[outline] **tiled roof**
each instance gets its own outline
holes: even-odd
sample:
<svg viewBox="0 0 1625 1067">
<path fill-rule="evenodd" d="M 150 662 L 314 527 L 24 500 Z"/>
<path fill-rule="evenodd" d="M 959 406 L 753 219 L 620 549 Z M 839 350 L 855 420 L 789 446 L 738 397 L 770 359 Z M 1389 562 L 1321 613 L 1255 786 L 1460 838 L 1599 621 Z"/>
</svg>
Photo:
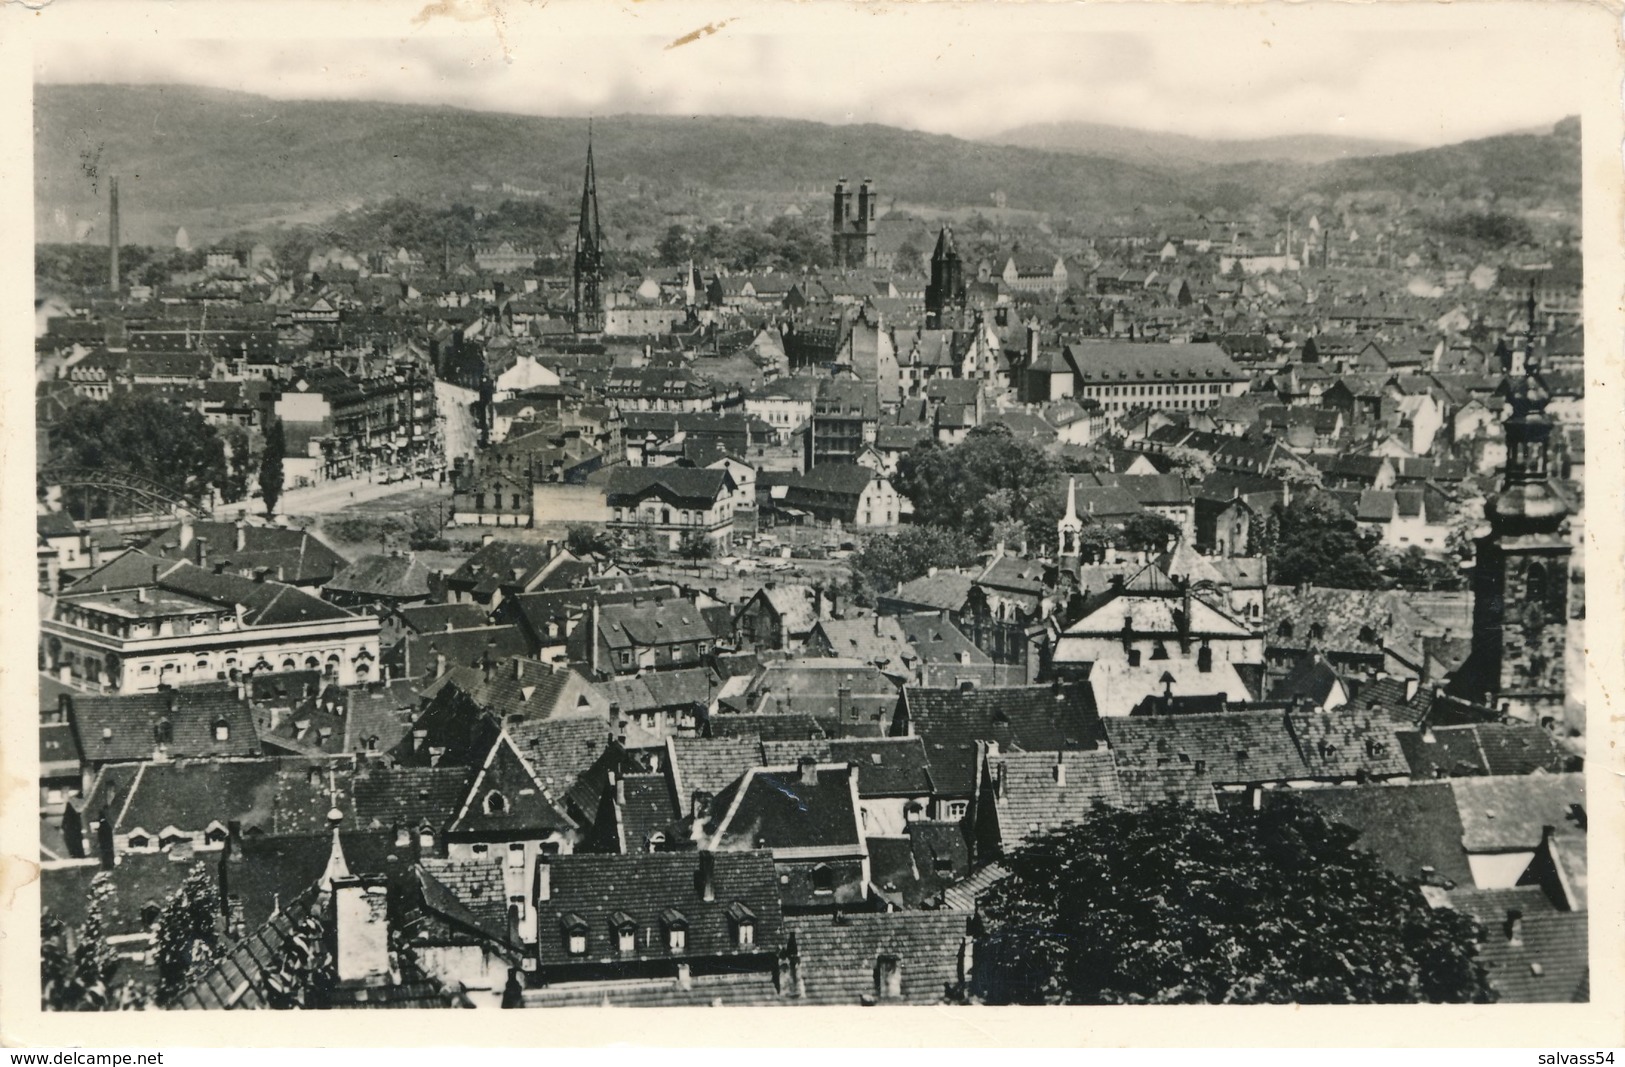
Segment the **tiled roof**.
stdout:
<svg viewBox="0 0 1625 1067">
<path fill-rule="evenodd" d="M 809 632 L 819 620 L 814 600 L 815 594 L 811 587 L 800 585 L 788 585 L 775 583 L 770 587 L 763 586 L 754 596 L 764 599 L 779 616 L 784 631 L 789 634 L 804 634 Z"/>
<path fill-rule="evenodd" d="M 1001 751 L 1054 751 L 1090 748 L 1104 736 L 1087 687 L 1029 686 L 1025 687 L 960 689 L 906 688 L 904 694 L 910 732 L 923 739 L 939 795 L 970 797 L 976 788 L 976 741 L 998 741 Z"/>
<path fill-rule="evenodd" d="M 504 626 L 486 626 L 458 630 L 407 634 L 400 644 L 398 657 L 404 676 L 418 679 L 439 677 L 439 656 L 445 656 L 445 668 L 470 667 L 482 670 L 487 661 L 494 665 L 512 657 L 528 655 L 529 645 L 519 626 Z"/>
<path fill-rule="evenodd" d="M 556 553 L 554 545 L 494 540 L 490 544 L 484 545 L 447 578 L 453 587 L 470 589 L 477 594 L 487 595 L 502 587 L 512 585 L 519 586 L 546 566 Z"/>
<path fill-rule="evenodd" d="M 732 479 L 726 470 L 708 468 L 662 467 L 630 467 L 622 465 L 614 467 L 607 488 L 609 506 L 634 506 L 638 501 L 654 495 L 676 502 L 695 504 L 707 508 L 734 485 Z"/>
<path fill-rule="evenodd" d="M 1219 810 L 1212 780 L 1205 773 L 1199 774 L 1191 764 L 1174 764 L 1166 766 L 1118 766 L 1117 773 L 1123 805 L 1130 810 L 1139 810 L 1167 801 L 1191 805 L 1200 810 Z"/>
<path fill-rule="evenodd" d="M 1577 807 L 1582 813 L 1586 802 L 1584 774 L 1566 773 L 1495 777 L 1453 778 L 1449 784 L 1454 791 L 1464 830 L 1464 844 L 1469 852 L 1515 851 L 1534 850 L 1542 840 L 1544 825 L 1562 829 L 1573 825 Z"/>
<path fill-rule="evenodd" d="M 995 785 L 995 803 L 1003 848 L 1011 848 L 1042 832 L 1082 821 L 1098 802 L 1120 807 L 1123 800 L 1112 756 L 1106 751 L 1002 752 L 987 755 L 989 774 Z M 997 785 L 1002 779 L 1003 790 L 1000 796 Z"/>
<path fill-rule="evenodd" d="M 942 571 L 935 575 L 924 576 L 902 584 L 901 588 L 894 592 L 882 594 L 884 598 L 900 603 L 934 610 L 938 609 L 958 612 L 963 607 L 976 580 L 971 576 L 952 571 Z"/>
<path fill-rule="evenodd" d="M 419 869 L 434 885 L 424 885 L 426 901 L 433 906 L 440 903 L 435 888 L 452 897 L 463 914 L 457 917 L 474 924 L 479 931 L 497 941 L 506 940 L 508 923 L 504 870 L 500 864 L 484 860 L 469 862 L 425 856 L 419 863 Z M 436 910 L 451 911 L 442 905 Z"/>
<path fill-rule="evenodd" d="M 762 756 L 759 734 L 740 737 L 703 739 L 668 738 L 669 759 L 680 810 L 689 811 L 696 793 L 704 792 L 716 797 L 752 768 L 760 765 Z"/>
<path fill-rule="evenodd" d="M 1489 924 L 1486 938 L 1479 946 L 1479 959 L 1502 1003 L 1568 1003 L 1589 1000 L 1588 916 L 1586 912 L 1525 914 L 1521 919 L 1518 940 L 1513 941 L 1507 924 Z"/>
<path fill-rule="evenodd" d="M 357 822 L 364 828 L 387 829 L 397 826 L 416 828 L 427 825 L 437 833 L 449 824 L 466 794 L 472 774 L 471 769 L 463 766 L 395 767 L 369 761 L 361 766 L 352 779 L 353 810 Z"/>
<path fill-rule="evenodd" d="M 1382 777 L 1409 773 L 1387 721 L 1364 714 L 1325 713 L 1285 714 L 1279 711 L 1239 711 L 1199 715 L 1103 719 L 1118 768 L 1157 769 L 1186 765 L 1212 783 L 1244 783 L 1353 777 L 1361 771 Z M 1387 747 L 1368 752 L 1365 740 Z"/>
<path fill-rule="evenodd" d="M 1085 384 L 1107 384 L 1183 380 L 1198 382 L 1221 381 L 1242 381 L 1247 377 L 1220 347 L 1212 343 L 1155 344 L 1109 341 L 1088 341 L 1065 345 L 1065 355 Z"/>
<path fill-rule="evenodd" d="M 944 904 L 946 908 L 959 911 L 973 911 L 978 900 L 991 886 L 1011 875 L 1010 870 L 995 862 L 982 867 L 946 890 L 944 894 Z"/>
<path fill-rule="evenodd" d="M 208 568 L 221 564 L 238 573 L 266 567 L 274 577 L 280 569 L 278 580 L 294 584 L 322 584 L 347 568 L 347 561 L 334 550 L 305 530 L 223 522 L 196 521 L 177 525 L 157 535 L 141 547 L 143 552 L 169 559 L 184 559 Z M 190 539 L 185 546 L 180 543 L 190 532 Z M 200 556 L 205 543 L 207 558 Z M 244 547 L 238 550 L 239 537 Z"/>
<path fill-rule="evenodd" d="M 474 779 L 449 829 L 453 833 L 465 835 L 509 835 L 518 832 L 544 837 L 555 831 L 563 832 L 574 828 L 574 822 L 554 801 L 564 791 L 546 786 L 505 731 L 499 735 Z"/>
<path fill-rule="evenodd" d="M 749 740 L 759 739 L 764 742 L 796 742 L 813 737 L 822 738 L 826 736 L 823 728 L 812 714 L 800 712 L 785 712 L 776 714 L 734 714 L 714 715 L 708 720 L 707 729 L 711 739 L 741 738 Z"/>
<path fill-rule="evenodd" d="M 161 744 L 169 758 L 257 756 L 261 748 L 249 706 L 238 698 L 234 685 L 202 685 L 152 693 L 120 695 L 75 694 L 69 698 L 68 716 L 84 759 L 91 763 L 151 760 Z M 217 738 L 217 725 L 224 723 L 226 738 Z M 167 722 L 167 734 L 160 727 Z"/>
<path fill-rule="evenodd" d="M 990 664 L 993 660 L 941 612 L 919 612 L 895 616 L 916 653 L 925 663 L 951 663 Z"/>
<path fill-rule="evenodd" d="M 852 1005 L 873 1003 L 934 1004 L 954 1001 L 959 990 L 962 963 L 969 963 L 968 917 L 963 911 L 902 911 L 881 913 L 796 916 L 786 920 L 795 949 L 798 998 L 791 1003 L 826 1005 Z M 896 967 L 898 986 L 894 997 L 878 972 L 884 958 Z"/>
<path fill-rule="evenodd" d="M 507 729 L 516 749 L 525 757 L 542 787 L 557 799 L 572 795 L 580 779 L 602 758 L 613 744 L 607 720 L 584 716 L 541 720 L 527 720 L 510 724 Z M 583 805 L 589 816 L 596 813 L 596 798 L 584 798 L 588 802 Z"/>
<path fill-rule="evenodd" d="M 622 850 L 629 852 L 643 851 L 652 834 L 665 831 L 679 820 L 681 814 L 668 778 L 663 774 L 627 774 L 617 783 L 618 797 L 622 798 L 618 806 Z"/>
<path fill-rule="evenodd" d="M 579 853 L 549 857 L 549 898 L 537 902 L 538 954 L 543 967 L 578 962 L 622 962 L 629 958 L 619 953 L 611 917 L 622 913 L 634 924 L 636 946 L 632 959 L 737 958 L 777 952 L 785 939 L 773 856 L 763 849 L 712 853 L 670 852 L 605 855 Z M 742 904 L 755 917 L 754 944 L 736 945 L 730 910 Z M 577 926 L 586 936 L 586 954 L 572 958 L 568 953 L 566 926 Z M 677 921 L 686 927 L 685 947 L 674 954 L 668 949 L 667 927 Z M 712 863 L 711 900 L 703 893 L 702 864 Z"/>
<path fill-rule="evenodd" d="M 710 641 L 714 635 L 695 601 L 682 599 L 666 600 L 656 599 L 630 603 L 602 604 L 599 609 L 599 633 L 611 650 L 635 646 L 652 647 L 698 641 Z"/>
<path fill-rule="evenodd" d="M 429 569 L 414 556 L 386 555 L 365 555 L 326 583 L 325 590 L 361 596 L 386 598 L 393 600 L 424 599 L 430 594 Z"/>
<path fill-rule="evenodd" d="M 1361 833 L 1355 847 L 1371 852 L 1393 872 L 1405 879 L 1423 879 L 1423 867 L 1432 867 L 1438 877 L 1460 886 L 1472 886 L 1473 878 L 1462 843 L 1462 826 L 1448 782 L 1426 782 L 1407 784 L 1377 784 L 1265 792 L 1265 804 L 1297 803 L 1313 809 L 1330 821 L 1352 827 Z"/>
<path fill-rule="evenodd" d="M 833 655 L 875 665 L 885 672 L 906 678 L 918 659 L 897 616 L 878 616 L 840 620 L 829 619 L 817 622 L 817 629 Z"/>
<path fill-rule="evenodd" d="M 753 768 L 717 797 L 712 819 L 705 827 L 712 849 L 765 848 L 778 850 L 808 848 L 858 853 L 863 845 L 855 783 L 846 763 L 805 764 Z"/>
<path fill-rule="evenodd" d="M 397 614 L 409 629 L 420 634 L 481 627 L 488 625 L 489 621 L 486 609 L 478 604 L 461 603 L 457 604 L 430 604 L 406 606 L 397 609 Z"/>
</svg>

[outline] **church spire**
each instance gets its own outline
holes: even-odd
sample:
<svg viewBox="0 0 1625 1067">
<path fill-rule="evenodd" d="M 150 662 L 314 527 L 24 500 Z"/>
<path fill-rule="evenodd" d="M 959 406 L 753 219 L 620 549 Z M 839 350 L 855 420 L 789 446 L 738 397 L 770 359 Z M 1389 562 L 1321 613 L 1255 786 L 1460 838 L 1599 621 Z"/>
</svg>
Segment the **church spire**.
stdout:
<svg viewBox="0 0 1625 1067">
<path fill-rule="evenodd" d="M 577 333 L 601 333 L 604 328 L 604 309 L 602 295 L 603 269 L 603 237 L 597 200 L 595 167 L 592 140 L 592 125 L 589 119 L 587 151 L 574 261 L 574 320 Z"/>
</svg>

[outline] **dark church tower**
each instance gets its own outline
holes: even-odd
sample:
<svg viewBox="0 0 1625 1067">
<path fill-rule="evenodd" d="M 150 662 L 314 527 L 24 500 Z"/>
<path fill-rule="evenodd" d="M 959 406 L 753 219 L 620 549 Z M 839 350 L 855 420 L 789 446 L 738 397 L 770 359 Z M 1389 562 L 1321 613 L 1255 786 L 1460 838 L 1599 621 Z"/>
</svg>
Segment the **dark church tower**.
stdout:
<svg viewBox="0 0 1625 1067">
<path fill-rule="evenodd" d="M 835 187 L 832 226 L 832 248 L 835 268 L 840 269 L 875 267 L 878 248 L 878 219 L 879 207 L 878 192 L 872 179 L 866 178 L 861 182 L 856 198 L 856 212 L 854 216 L 853 194 L 846 186 L 846 178 L 839 178 Z"/>
<path fill-rule="evenodd" d="M 598 334 L 604 331 L 604 306 L 602 290 L 604 246 L 597 201 L 595 173 L 590 125 L 587 155 L 574 262 L 574 327 L 578 334 Z"/>
<path fill-rule="evenodd" d="M 1451 685 L 1456 694 L 1522 720 L 1545 724 L 1563 721 L 1570 548 L 1567 506 L 1549 482 L 1549 446 L 1553 423 L 1546 410 L 1549 394 L 1541 378 L 1533 344 L 1533 296 L 1529 301 L 1530 339 L 1505 378 L 1508 413 L 1504 424 L 1507 455 L 1500 489 L 1485 505 L 1491 533 L 1478 540 L 1474 577 L 1474 627 L 1472 652 Z"/>
<path fill-rule="evenodd" d="M 931 259 L 930 279 L 925 296 L 928 329 L 958 328 L 965 297 L 962 263 L 954 244 L 951 228 L 945 226 L 939 232 L 939 238 Z"/>
</svg>

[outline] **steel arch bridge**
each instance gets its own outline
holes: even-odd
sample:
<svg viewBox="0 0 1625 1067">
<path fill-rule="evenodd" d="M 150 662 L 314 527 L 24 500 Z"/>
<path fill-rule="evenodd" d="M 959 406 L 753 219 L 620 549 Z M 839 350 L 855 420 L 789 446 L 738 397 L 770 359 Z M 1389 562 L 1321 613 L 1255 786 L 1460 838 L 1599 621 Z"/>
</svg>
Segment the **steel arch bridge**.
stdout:
<svg viewBox="0 0 1625 1067">
<path fill-rule="evenodd" d="M 63 510 L 81 523 L 111 526 L 165 522 L 206 516 L 208 509 L 202 502 L 169 485 L 131 473 L 97 468 L 75 467 L 46 467 L 37 472 L 39 484 L 47 489 L 54 487 L 60 490 Z"/>
</svg>

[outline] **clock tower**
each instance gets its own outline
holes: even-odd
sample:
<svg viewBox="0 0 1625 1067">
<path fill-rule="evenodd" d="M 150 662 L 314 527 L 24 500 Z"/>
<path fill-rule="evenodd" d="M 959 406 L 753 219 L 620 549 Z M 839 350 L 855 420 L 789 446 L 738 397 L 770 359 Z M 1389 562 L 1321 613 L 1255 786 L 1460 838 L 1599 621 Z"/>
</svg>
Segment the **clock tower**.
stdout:
<svg viewBox="0 0 1625 1067">
<path fill-rule="evenodd" d="M 1485 506 L 1490 532 L 1477 541 L 1474 575 L 1473 649 L 1450 686 L 1456 696 L 1495 708 L 1501 715 L 1546 725 L 1562 721 L 1565 701 L 1565 664 L 1570 553 L 1568 507 L 1550 483 L 1548 464 L 1553 423 L 1546 410 L 1549 397 L 1534 351 L 1534 296 L 1529 301 L 1529 338 L 1522 353 L 1515 352 L 1504 384 L 1506 459 L 1501 485 Z"/>
</svg>

